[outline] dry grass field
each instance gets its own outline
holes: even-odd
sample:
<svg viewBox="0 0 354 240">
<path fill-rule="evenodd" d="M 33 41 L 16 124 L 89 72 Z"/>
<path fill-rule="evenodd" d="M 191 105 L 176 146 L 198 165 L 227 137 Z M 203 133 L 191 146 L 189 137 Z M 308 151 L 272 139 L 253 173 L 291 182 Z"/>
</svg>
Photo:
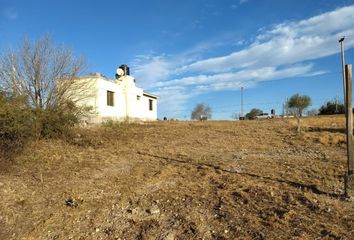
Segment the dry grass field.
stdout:
<svg viewBox="0 0 354 240">
<path fill-rule="evenodd" d="M 166 122 L 124 125 L 113 128 L 95 128 L 78 130 L 75 139 L 42 140 L 32 143 L 11 161 L 0 160 L 0 239 L 159 239 L 163 240 L 184 239 L 354 239 L 354 203 L 343 197 L 343 175 L 346 169 L 346 158 L 343 116 L 303 118 L 304 131 L 300 136 L 294 132 L 295 119 L 280 119 L 245 121 Z"/>
</svg>

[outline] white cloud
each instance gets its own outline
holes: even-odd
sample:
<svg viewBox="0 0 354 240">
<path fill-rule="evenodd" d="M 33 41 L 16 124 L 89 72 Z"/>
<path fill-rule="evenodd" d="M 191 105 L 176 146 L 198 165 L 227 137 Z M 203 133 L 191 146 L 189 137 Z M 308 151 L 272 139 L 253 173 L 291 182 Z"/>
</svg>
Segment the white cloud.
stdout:
<svg viewBox="0 0 354 240">
<path fill-rule="evenodd" d="M 354 21 L 354 6 L 343 8 L 308 19 L 298 22 L 292 22 L 280 24 L 265 32 L 259 35 L 251 46 L 243 50 L 224 56 L 202 60 L 180 68 L 181 72 L 190 71 L 203 71 L 212 72 L 229 71 L 242 68 L 246 66 L 251 67 L 274 66 L 297 63 L 303 61 L 316 59 L 334 54 L 339 51 L 338 38 L 344 35 L 354 35 L 354 29 L 352 24 Z M 346 47 L 354 47 L 354 38 L 346 40 Z"/>
<path fill-rule="evenodd" d="M 165 116 L 170 117 L 175 117 L 175 118 L 179 116 L 186 110 L 186 106 L 185 105 L 188 100 L 195 95 L 193 92 L 189 92 L 188 90 L 189 89 L 184 86 L 165 86 L 167 87 L 162 87 L 157 89 L 154 93 L 158 94 L 160 96 L 159 103 L 158 111 L 162 113 L 164 113 Z"/>
<path fill-rule="evenodd" d="M 279 69 L 274 67 L 268 67 L 256 69 L 250 69 L 229 73 L 224 73 L 208 75 L 200 75 L 188 77 L 161 82 L 158 83 L 155 91 L 161 98 L 159 104 L 159 111 L 163 112 L 168 116 L 176 117 L 186 110 L 185 103 L 191 98 L 198 95 L 211 92 L 226 90 L 238 90 L 242 87 L 249 88 L 257 86 L 257 82 L 281 79 L 298 76 L 304 76 L 322 74 L 322 72 L 312 72 L 313 64 L 307 64 Z"/>
<path fill-rule="evenodd" d="M 157 87 L 176 86 L 195 86 L 208 84 L 212 85 L 216 83 L 231 83 L 235 82 L 240 83 L 245 83 L 245 84 L 249 81 L 256 81 L 256 82 L 268 80 L 273 80 L 281 78 L 287 78 L 297 76 L 301 76 L 310 72 L 311 72 L 313 65 L 308 63 L 307 65 L 297 66 L 290 67 L 282 69 L 278 69 L 275 67 L 267 67 L 252 69 L 247 69 L 239 71 L 233 72 L 214 74 L 206 75 L 206 74 L 187 77 L 157 83 Z M 237 85 L 238 89 L 240 87 L 238 83 Z"/>
<path fill-rule="evenodd" d="M 134 76 L 136 76 L 137 80 L 142 87 L 149 87 L 153 86 L 155 82 L 159 80 L 164 79 L 170 74 L 172 65 L 171 63 L 167 61 L 165 56 L 155 56 L 145 55 L 137 56 L 132 64 L 132 69 L 134 69 Z"/>
<path fill-rule="evenodd" d="M 338 40 L 340 36 L 354 35 L 354 5 L 339 9 L 297 22 L 285 22 L 260 31 L 254 42 L 239 51 L 233 52 L 227 55 L 212 58 L 202 59 L 203 52 L 209 50 L 208 46 L 224 44 L 231 45 L 228 41 L 216 40 L 199 44 L 193 49 L 175 56 L 166 55 L 137 57 L 135 63 L 137 67 L 136 74 L 143 80 L 146 87 L 158 92 L 161 97 L 161 108 L 172 113 L 176 113 L 183 108 L 188 99 L 200 94 L 217 91 L 238 89 L 242 87 L 255 87 L 260 82 L 301 76 L 305 77 L 326 73 L 321 70 L 315 70 L 314 65 L 307 62 L 334 54 L 340 51 Z M 347 49 L 354 47 L 354 38 L 347 38 L 345 43 Z M 234 45 L 239 41 L 235 40 Z"/>
</svg>

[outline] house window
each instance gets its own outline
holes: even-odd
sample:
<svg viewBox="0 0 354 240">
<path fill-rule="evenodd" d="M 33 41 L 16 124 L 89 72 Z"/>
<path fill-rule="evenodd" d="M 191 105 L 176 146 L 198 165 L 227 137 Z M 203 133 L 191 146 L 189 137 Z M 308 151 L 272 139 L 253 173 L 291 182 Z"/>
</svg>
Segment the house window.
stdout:
<svg viewBox="0 0 354 240">
<path fill-rule="evenodd" d="M 110 91 L 107 91 L 107 106 L 114 106 L 114 92 Z"/>
<path fill-rule="evenodd" d="M 149 110 L 152 111 L 153 109 L 153 100 L 151 99 L 149 99 Z"/>
<path fill-rule="evenodd" d="M 138 94 L 137 96 L 137 100 L 140 100 L 140 96 Z"/>
</svg>

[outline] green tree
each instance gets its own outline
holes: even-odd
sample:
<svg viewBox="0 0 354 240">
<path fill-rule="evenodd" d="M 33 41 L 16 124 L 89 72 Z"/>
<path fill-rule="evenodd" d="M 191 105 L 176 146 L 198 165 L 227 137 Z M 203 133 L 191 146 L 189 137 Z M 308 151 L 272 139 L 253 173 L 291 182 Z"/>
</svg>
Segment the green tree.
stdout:
<svg viewBox="0 0 354 240">
<path fill-rule="evenodd" d="M 301 132 L 301 118 L 305 109 L 311 105 L 311 99 L 309 96 L 305 95 L 294 94 L 288 101 L 288 106 L 296 117 L 297 119 L 297 131 L 300 132 Z"/>
<path fill-rule="evenodd" d="M 211 111 L 212 113 L 211 107 L 205 104 L 201 103 L 198 103 L 192 112 L 191 115 L 191 119 L 194 120 L 204 120 L 211 119 L 212 116 Z"/>
<path fill-rule="evenodd" d="M 328 102 L 320 107 L 319 112 L 320 115 L 325 115 L 340 114 L 344 114 L 345 112 L 345 108 L 344 104 L 340 103 L 339 103 L 336 101 L 328 101 Z"/>
<path fill-rule="evenodd" d="M 258 115 L 262 113 L 263 113 L 263 111 L 257 108 L 252 108 L 254 109 L 251 109 L 249 113 L 247 113 L 245 117 L 248 119 L 253 119 Z"/>
</svg>

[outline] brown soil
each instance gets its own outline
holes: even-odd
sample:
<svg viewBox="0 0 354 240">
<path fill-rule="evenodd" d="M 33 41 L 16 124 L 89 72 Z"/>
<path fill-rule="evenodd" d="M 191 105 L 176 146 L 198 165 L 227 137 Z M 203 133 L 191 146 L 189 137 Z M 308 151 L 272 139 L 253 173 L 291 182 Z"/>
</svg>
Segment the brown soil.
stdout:
<svg viewBox="0 0 354 240">
<path fill-rule="evenodd" d="M 322 118 L 309 118 L 303 120 L 305 132 L 298 136 L 294 131 L 295 119 L 285 119 L 227 122 L 161 122 L 138 125 L 122 125 L 114 129 L 102 128 L 81 130 L 76 138 L 65 140 L 43 140 L 33 143 L 11 162 L 1 160 L 0 183 L 0 239 L 227 239 L 354 239 L 354 202 L 343 198 L 343 175 L 346 169 L 346 151 L 341 141 L 318 140 L 324 137 L 345 139 L 341 130 L 344 126 L 343 116 Z"/>
</svg>

